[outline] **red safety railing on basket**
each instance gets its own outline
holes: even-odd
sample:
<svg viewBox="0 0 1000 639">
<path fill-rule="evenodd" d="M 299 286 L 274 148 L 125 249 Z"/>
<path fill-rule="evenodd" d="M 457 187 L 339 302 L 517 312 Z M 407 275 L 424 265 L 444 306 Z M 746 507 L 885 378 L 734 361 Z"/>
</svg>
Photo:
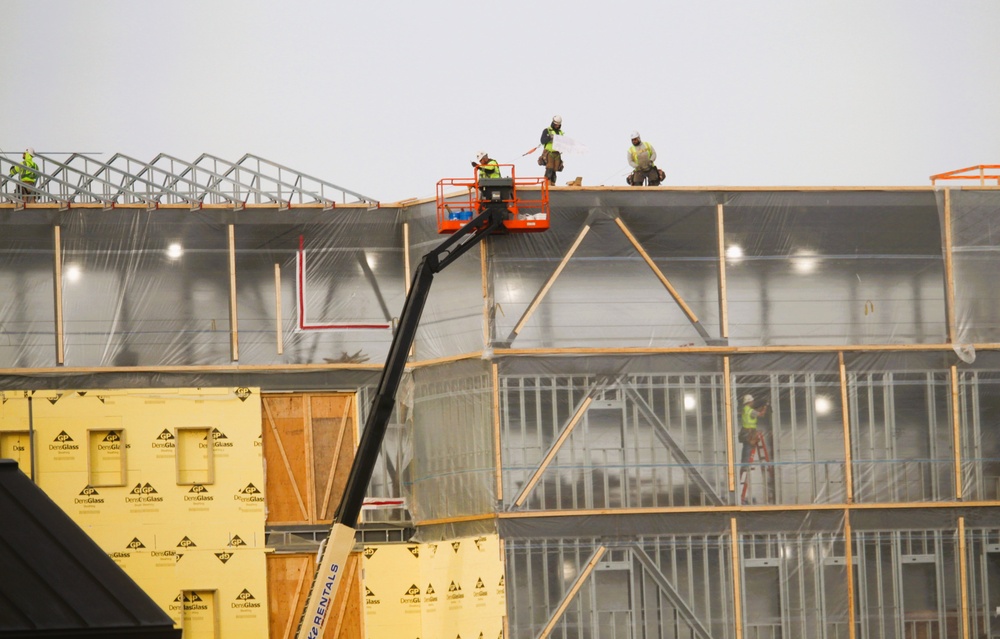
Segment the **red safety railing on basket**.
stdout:
<svg viewBox="0 0 1000 639">
<path fill-rule="evenodd" d="M 934 175 L 930 176 L 933 186 L 937 181 L 954 180 L 978 180 L 981 186 L 1000 186 L 1000 165 L 994 164 L 992 165 L 978 165 Z"/>
<path fill-rule="evenodd" d="M 549 229 L 549 181 L 543 177 L 518 178 L 513 164 L 498 164 L 502 176 L 510 179 L 510 197 L 502 200 L 510 212 L 509 218 L 504 220 L 504 230 L 512 233 L 537 232 Z M 437 226 L 439 234 L 454 233 L 482 211 L 483 205 L 490 200 L 484 197 L 484 190 L 495 181 L 488 181 L 480 184 L 477 168 L 473 178 L 445 178 L 439 181 L 436 188 Z"/>
</svg>

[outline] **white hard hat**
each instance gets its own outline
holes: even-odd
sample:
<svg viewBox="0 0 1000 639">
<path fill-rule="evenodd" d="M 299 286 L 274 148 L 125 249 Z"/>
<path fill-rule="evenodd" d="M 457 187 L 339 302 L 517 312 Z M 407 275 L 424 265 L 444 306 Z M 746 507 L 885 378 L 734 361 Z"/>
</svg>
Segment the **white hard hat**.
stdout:
<svg viewBox="0 0 1000 639">
<path fill-rule="evenodd" d="M 474 161 L 477 163 L 481 162 L 484 158 L 488 157 L 488 154 L 484 151 L 477 151 L 475 155 L 475 157 Z"/>
<path fill-rule="evenodd" d="M 30 147 L 26 149 L 25 153 L 29 154 L 30 155 L 35 155 L 35 152 L 33 148 Z"/>
<path fill-rule="evenodd" d="M 748 404 L 752 404 L 754 400 L 753 396 L 749 394 L 745 394 L 742 401 L 743 405 Z"/>
<path fill-rule="evenodd" d="M 561 116 L 557 115 L 553 116 L 552 121 L 555 124 L 560 124 L 561 126 L 562 120 Z"/>
<path fill-rule="evenodd" d="M 640 138 L 640 135 L 638 131 L 633 131 L 631 134 L 630 139 L 636 139 Z"/>
</svg>

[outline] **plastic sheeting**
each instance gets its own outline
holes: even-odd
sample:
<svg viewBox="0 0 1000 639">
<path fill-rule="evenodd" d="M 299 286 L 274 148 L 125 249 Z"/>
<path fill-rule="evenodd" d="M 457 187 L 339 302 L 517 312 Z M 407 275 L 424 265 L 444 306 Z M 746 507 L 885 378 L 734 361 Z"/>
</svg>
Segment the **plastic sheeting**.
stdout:
<svg viewBox="0 0 1000 639">
<path fill-rule="evenodd" d="M 933 191 L 754 192 L 581 190 L 552 193 L 552 229 L 542 234 L 495 236 L 436 277 L 419 331 L 415 355 L 418 361 L 477 352 L 486 348 L 589 348 L 668 347 L 725 343 L 736 346 L 798 345 L 939 344 L 947 340 L 944 264 L 938 202 Z M 223 365 L 233 362 L 230 343 L 228 223 L 234 223 L 238 361 L 245 364 L 379 363 L 385 358 L 390 329 L 300 330 L 296 265 L 300 236 L 305 246 L 305 305 L 313 325 L 389 325 L 402 309 L 406 251 L 413 266 L 444 238 L 436 233 L 434 202 L 405 208 L 264 211 L 76 210 L 16 220 L 0 240 L 0 273 L 13 293 L 0 309 L 6 339 L 0 350 L 8 368 L 55 365 L 54 252 L 53 225 L 61 225 L 63 323 L 67 366 Z M 977 266 L 989 256 L 991 193 L 955 194 L 951 208 L 956 231 L 955 286 L 961 341 L 979 341 L 970 326 L 988 324 L 990 294 Z M 184 253 L 172 257 L 167 250 L 176 242 Z M 280 308 L 283 353 L 277 352 Z M 403 223 L 408 225 L 409 246 L 403 247 Z M 721 322 L 723 306 L 728 318 L 725 336 Z"/>
<path fill-rule="evenodd" d="M 419 370 L 414 373 L 413 396 L 413 461 L 409 484 L 413 514 L 416 521 L 492 513 L 495 497 L 495 468 L 492 417 L 492 384 L 489 364 L 480 360 L 470 360 Z"/>
<path fill-rule="evenodd" d="M 67 366 L 109 366 L 222 365 L 232 363 L 228 223 L 234 222 L 238 351 L 238 362 L 246 364 L 356 363 L 383 361 L 391 336 L 391 329 L 300 330 L 297 262 L 301 237 L 306 257 L 305 300 L 309 323 L 323 325 L 391 324 L 403 304 L 403 249 L 398 210 L 345 209 L 321 215 L 314 211 L 244 212 L 234 215 L 216 211 L 75 210 L 61 215 L 62 296 Z M 14 294 L 3 317 L 7 333 L 9 366 L 52 366 L 55 353 L 52 276 L 54 244 L 52 227 L 12 225 L 18 232 L 3 235 L 5 271 Z M 278 353 L 278 309 L 281 313 L 282 353 Z"/>
<path fill-rule="evenodd" d="M 719 227 L 721 213 L 728 313 L 728 343 L 735 345 L 807 344 L 899 344 L 940 343 L 946 338 L 944 268 L 938 205 L 933 192 L 840 191 L 836 192 L 656 192 L 588 191 L 552 193 L 551 228 L 546 233 L 497 237 L 489 244 L 488 312 L 495 317 L 490 337 L 491 344 L 519 348 L 596 347 L 643 347 L 699 345 L 721 337 Z M 481 267 L 478 251 L 438 278 L 447 302 L 433 293 L 422 335 L 420 357 L 440 357 L 481 349 L 482 284 L 476 275 Z M 433 202 L 409 209 L 413 260 L 433 245 Z M 662 274 L 692 312 L 686 313 L 661 281 Z M 661 274 L 646 264 L 645 254 Z"/>
<path fill-rule="evenodd" d="M 859 511 L 852 514 L 849 540 L 845 516 L 836 512 L 746 513 L 734 516 L 735 540 L 728 519 L 707 514 L 638 515 L 628 524 L 609 524 L 606 518 L 570 517 L 502 521 L 500 529 L 506 543 L 510 622 L 514 636 L 537 636 L 544 627 L 555 637 L 735 637 L 737 618 L 744 637 L 848 637 L 852 600 L 857 636 L 962 638 L 962 605 L 968 601 L 970 636 L 993 636 L 999 629 L 993 610 L 1000 599 L 1000 550 L 997 512 L 980 509 L 936 510 L 910 509 L 892 512 Z M 969 552 L 967 581 L 963 585 L 959 557 L 963 542 Z M 733 552 L 738 557 L 737 579 L 733 578 Z M 587 537 L 572 533 L 586 529 Z M 733 600 L 739 596 L 739 614 Z"/>
<path fill-rule="evenodd" d="M 751 393 L 758 404 L 769 403 L 769 412 L 757 425 L 766 435 L 769 459 L 741 464 L 739 443 L 731 442 L 737 492 L 729 493 L 723 358 L 711 355 L 562 358 L 505 358 L 500 361 L 500 406 L 505 510 L 554 510 L 746 504 L 846 503 L 847 495 L 847 449 L 852 455 L 853 499 L 856 503 L 942 501 L 955 500 L 956 463 L 962 464 L 966 493 L 996 496 L 995 464 L 981 450 L 996 448 L 992 431 L 983 427 L 994 415 L 986 408 L 998 402 L 995 374 L 957 370 L 967 453 L 974 461 L 955 457 L 951 382 L 954 353 L 853 353 L 844 358 L 849 429 L 846 440 L 837 354 L 757 354 L 730 357 L 731 433 L 738 432 L 740 398 Z"/>
<path fill-rule="evenodd" d="M 963 544 L 973 637 L 1000 631 L 992 612 L 1000 603 L 1000 527 L 992 507 L 1000 496 L 1000 366 L 992 272 L 999 195 L 996 191 L 868 190 L 783 191 L 553 190 L 551 230 L 542 234 L 495 236 L 436 277 L 418 332 L 413 362 L 373 478 L 372 495 L 406 498 L 424 540 L 476 534 L 498 525 L 506 546 L 510 619 L 516 636 L 534 636 L 551 621 L 555 637 L 735 637 L 735 626 L 759 639 L 795 636 L 847 637 L 848 574 L 855 574 L 855 615 L 863 637 L 958 636 Z M 0 303 L 0 368 L 18 369 L 0 380 L 9 389 L 238 384 L 270 390 L 355 389 L 364 421 L 372 387 L 392 336 L 389 329 L 300 330 L 297 297 L 300 235 L 305 248 L 305 299 L 310 324 L 391 323 L 402 307 L 406 269 L 445 238 L 436 233 L 433 202 L 405 208 L 265 211 L 26 211 L 2 219 L 0 273 L 9 295 Z M 739 397 L 748 393 L 771 404 L 759 426 L 768 432 L 769 460 L 743 465 L 737 440 Z M 60 224 L 66 366 L 95 369 L 55 375 L 54 224 Z M 231 356 L 228 224 L 234 224 L 239 360 Z M 149 372 L 149 366 L 232 367 L 232 371 Z M 721 346 L 717 351 L 641 354 L 623 349 L 694 348 Z M 289 374 L 291 364 L 356 366 Z M 554 619 L 558 604 L 578 585 L 566 614 Z M 166 255 L 171 242 L 182 244 L 183 256 Z M 942 223 L 951 219 L 951 253 Z M 853 533 L 848 573 L 848 512 Z M 574 348 L 573 356 L 541 351 Z M 275 365 L 255 371 L 235 364 Z"/>
<path fill-rule="evenodd" d="M 53 269 L 55 253 L 53 228 L 44 219 L 4 224 L 4 232 L 0 234 L 0 281 L 5 294 L 0 302 L 0 319 L 3 333 L 0 342 L 0 356 L 4 367 L 27 368 L 48 366 L 54 364 L 55 348 L 55 316 L 52 302 L 54 298 Z"/>
<path fill-rule="evenodd" d="M 994 274 L 1000 271 L 1000 201 L 995 191 L 951 189 L 950 194 L 950 216 L 952 220 L 952 251 L 954 268 L 956 343 L 1000 343 L 1000 295 L 995 284 Z M 945 207 L 943 190 L 939 196 L 942 213 Z"/>
<path fill-rule="evenodd" d="M 741 617 L 744 636 L 763 637 L 800 636 L 845 636 L 848 617 L 843 517 L 833 513 L 742 514 L 736 521 L 737 536 L 734 543 L 728 517 L 708 514 L 642 515 L 618 524 L 574 516 L 561 523 L 543 520 L 503 521 L 500 530 L 506 541 L 510 619 L 514 636 L 536 636 L 547 626 L 555 637 L 682 637 L 727 638 L 737 636 L 733 619 Z M 733 570 L 734 544 L 739 563 L 737 588 Z M 564 612 L 558 607 L 572 590 L 577 589 Z M 588 532 L 583 537 L 566 531 L 575 530 Z"/>
</svg>

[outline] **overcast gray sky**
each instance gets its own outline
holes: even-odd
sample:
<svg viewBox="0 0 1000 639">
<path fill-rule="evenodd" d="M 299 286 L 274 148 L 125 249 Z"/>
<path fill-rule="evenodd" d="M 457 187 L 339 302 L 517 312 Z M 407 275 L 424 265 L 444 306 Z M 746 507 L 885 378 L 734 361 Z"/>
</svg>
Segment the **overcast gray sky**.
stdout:
<svg viewBox="0 0 1000 639">
<path fill-rule="evenodd" d="M 439 178 L 469 176 L 473 152 L 484 149 L 501 162 L 516 162 L 518 175 L 541 175 L 532 155 L 522 159 L 555 113 L 563 116 L 566 135 L 589 148 L 587 155 L 566 157 L 559 184 L 580 175 L 584 185 L 624 185 L 628 136 L 635 128 L 656 147 L 669 186 L 927 185 L 931 174 L 976 164 L 1000 163 L 1000 0 L 734 0 L 611 2 L 605 0 L 460 2 L 448 1 L 239 0 L 95 1 L 1 0 L 0 34 L 6 54 L 0 90 L 1 150 L 120 152 L 147 160 L 162 152 L 192 160 L 204 151 L 234 161 L 249 152 L 385 202 L 433 196 Z"/>
</svg>

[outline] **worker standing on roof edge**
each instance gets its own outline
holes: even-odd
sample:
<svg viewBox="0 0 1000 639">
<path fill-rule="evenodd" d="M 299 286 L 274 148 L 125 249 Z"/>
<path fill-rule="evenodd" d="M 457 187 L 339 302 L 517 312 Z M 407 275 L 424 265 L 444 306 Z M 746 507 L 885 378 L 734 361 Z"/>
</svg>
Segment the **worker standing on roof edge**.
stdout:
<svg viewBox="0 0 1000 639">
<path fill-rule="evenodd" d="M 538 161 L 539 165 L 546 167 L 545 176 L 549 181 L 551 185 L 555 185 L 556 181 L 556 173 L 562 171 L 564 167 L 561 157 L 561 152 L 553 150 L 552 143 L 556 135 L 565 135 L 561 129 L 562 121 L 561 115 L 555 115 L 552 119 L 551 124 L 541 133 L 540 143 L 544 146 L 544 150 Z"/>
<path fill-rule="evenodd" d="M 36 184 L 38 167 L 33 158 L 34 152 L 33 148 L 27 148 L 23 154 L 21 164 L 24 166 L 12 166 L 9 173 L 10 178 L 17 175 L 20 182 L 18 185 L 16 193 L 26 202 L 34 201 L 34 192 L 32 189 Z"/>
<path fill-rule="evenodd" d="M 756 448 L 759 443 L 761 435 L 757 428 L 757 422 L 758 418 L 766 416 L 768 406 L 767 402 L 760 408 L 754 408 L 754 396 L 747 394 L 742 397 L 741 427 L 737 440 L 742 444 L 741 459 L 741 464 L 749 464 L 752 451 Z"/>
<path fill-rule="evenodd" d="M 473 167 L 477 169 L 478 173 L 478 179 L 499 178 L 501 177 L 499 166 L 496 160 L 490 158 L 485 151 L 477 151 L 475 158 L 472 162 Z"/>
<path fill-rule="evenodd" d="M 631 135 L 631 144 L 627 152 L 627 160 L 634 171 L 625 179 L 630 186 L 643 186 L 645 182 L 650 186 L 658 186 L 665 177 L 664 173 L 655 166 L 656 154 L 655 150 L 649 142 L 643 142 L 638 131 L 633 131 Z"/>
</svg>

